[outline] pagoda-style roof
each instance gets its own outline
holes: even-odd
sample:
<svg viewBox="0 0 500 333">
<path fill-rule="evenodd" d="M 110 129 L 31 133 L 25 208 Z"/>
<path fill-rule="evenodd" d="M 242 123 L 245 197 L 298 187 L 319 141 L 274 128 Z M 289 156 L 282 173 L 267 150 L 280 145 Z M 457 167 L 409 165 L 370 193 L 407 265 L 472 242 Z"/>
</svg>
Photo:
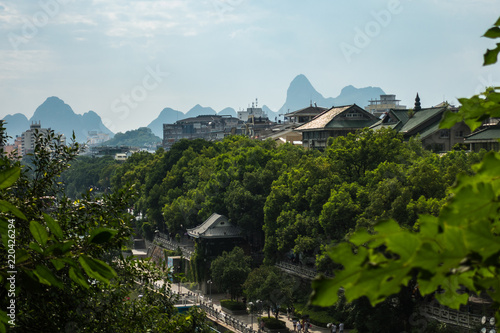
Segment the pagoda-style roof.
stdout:
<svg viewBox="0 0 500 333">
<path fill-rule="evenodd" d="M 369 128 L 374 129 L 379 129 L 385 127 L 389 127 L 394 129 L 403 134 L 405 138 L 419 134 L 422 139 L 439 130 L 439 123 L 443 114 L 446 110 L 446 107 L 435 107 L 431 108 L 420 109 L 419 111 L 399 109 L 391 109 L 385 116 L 385 117 Z"/>
<path fill-rule="evenodd" d="M 187 229 L 188 235 L 195 238 L 208 238 L 212 239 L 227 238 L 233 238 L 242 237 L 242 232 L 241 228 L 232 225 L 225 216 L 213 213 L 210 217 L 201 224 L 195 228 Z"/>
</svg>

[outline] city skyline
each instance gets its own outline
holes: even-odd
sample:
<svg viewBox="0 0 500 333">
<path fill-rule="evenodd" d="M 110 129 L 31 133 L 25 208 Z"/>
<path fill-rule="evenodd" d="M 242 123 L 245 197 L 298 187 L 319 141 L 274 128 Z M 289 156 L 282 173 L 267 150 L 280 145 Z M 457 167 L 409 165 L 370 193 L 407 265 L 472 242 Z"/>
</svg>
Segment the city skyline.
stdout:
<svg viewBox="0 0 500 333">
<path fill-rule="evenodd" d="M 166 106 L 187 113 L 196 103 L 219 111 L 227 107 L 242 109 L 258 97 L 259 103 L 277 111 L 285 103 L 287 86 L 296 75 L 303 74 L 310 80 L 315 89 L 326 97 L 337 97 L 344 86 L 352 85 L 358 88 L 377 86 L 401 99 L 401 104 L 412 106 L 416 93 L 420 95 L 424 107 L 435 105 L 445 100 L 455 104 L 458 97 L 466 97 L 479 92 L 487 86 L 500 84 L 499 69 L 481 66 L 483 52 L 495 44 L 480 36 L 498 19 L 491 9 L 496 3 L 492 0 L 467 1 L 461 0 L 440 1 L 426 0 L 328 2 L 323 0 L 314 2 L 230 0 L 123 1 L 95 0 L 90 3 L 72 0 L 48 0 L 36 2 L 21 0 L 17 1 L 0 1 L 0 27 L 3 37 L 0 42 L 0 52 L 3 61 L 0 67 L 2 109 L 0 119 L 8 114 L 23 113 L 29 118 L 46 97 L 58 96 L 80 114 L 93 110 L 101 116 L 105 125 L 115 133 L 149 125 Z"/>
</svg>

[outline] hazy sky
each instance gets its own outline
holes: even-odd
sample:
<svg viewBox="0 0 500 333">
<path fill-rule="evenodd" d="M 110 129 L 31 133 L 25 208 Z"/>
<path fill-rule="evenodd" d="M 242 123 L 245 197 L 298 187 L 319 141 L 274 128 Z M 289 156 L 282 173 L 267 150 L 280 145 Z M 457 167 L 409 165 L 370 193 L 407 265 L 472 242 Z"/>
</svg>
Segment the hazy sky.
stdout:
<svg viewBox="0 0 500 333">
<path fill-rule="evenodd" d="M 417 91 L 425 108 L 445 100 L 455 103 L 457 97 L 470 96 L 486 86 L 500 83 L 500 66 L 481 67 L 483 51 L 494 46 L 494 42 L 481 36 L 496 20 L 500 14 L 499 0 L 336 0 L 299 1 L 295 0 L 178 0 L 166 1 L 144 0 L 0 0 L 0 119 L 8 114 L 23 113 L 31 117 L 35 109 L 49 96 L 57 96 L 69 104 L 78 115 L 92 110 L 98 113 L 108 127 L 115 132 L 146 126 L 166 107 L 186 112 L 196 104 L 212 107 L 217 111 L 229 106 L 236 109 L 245 108 L 256 98 L 276 112 L 284 103 L 289 82 L 298 74 L 305 74 L 316 89 L 326 97 L 336 97 L 344 86 L 351 84 L 356 87 L 377 86 L 401 99 L 403 104 L 412 106 Z"/>
</svg>

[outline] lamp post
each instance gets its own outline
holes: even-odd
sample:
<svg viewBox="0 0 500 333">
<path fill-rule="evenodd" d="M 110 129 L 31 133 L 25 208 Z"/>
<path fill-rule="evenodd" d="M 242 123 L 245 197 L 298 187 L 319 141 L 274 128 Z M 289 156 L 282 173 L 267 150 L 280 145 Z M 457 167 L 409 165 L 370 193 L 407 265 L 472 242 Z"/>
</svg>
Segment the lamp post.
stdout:
<svg viewBox="0 0 500 333">
<path fill-rule="evenodd" d="M 179 273 L 178 280 L 178 293 L 180 296 L 181 292 L 181 277 L 180 275 L 181 267 L 179 264 L 178 269 L 178 275 Z"/>
<path fill-rule="evenodd" d="M 212 281 L 210 280 L 208 280 L 207 283 L 209 286 L 209 290 L 210 300 L 211 298 L 211 289 Z"/>
<path fill-rule="evenodd" d="M 256 300 L 255 304 L 256 306 L 257 314 L 260 315 L 262 310 L 262 302 L 259 298 L 258 300 Z M 260 322 L 258 322 L 258 330 L 260 333 Z"/>
<path fill-rule="evenodd" d="M 496 333 L 495 324 L 496 322 L 494 317 L 492 317 L 488 320 L 486 316 L 483 316 L 481 320 L 481 323 L 483 326 L 480 332 L 483 333 Z M 490 327 L 488 329 L 488 323 Z"/>
<path fill-rule="evenodd" d="M 251 327 L 250 325 L 252 332 L 253 330 L 253 308 L 254 306 L 253 302 L 249 302 L 246 304 L 248 304 L 251 316 Z"/>
</svg>

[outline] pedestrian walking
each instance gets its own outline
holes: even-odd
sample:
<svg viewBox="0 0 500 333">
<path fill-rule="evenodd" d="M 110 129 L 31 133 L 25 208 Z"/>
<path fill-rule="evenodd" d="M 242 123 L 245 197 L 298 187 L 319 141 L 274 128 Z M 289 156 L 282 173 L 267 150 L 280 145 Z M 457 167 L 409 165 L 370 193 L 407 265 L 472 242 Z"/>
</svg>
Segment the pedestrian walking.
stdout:
<svg viewBox="0 0 500 333">
<path fill-rule="evenodd" d="M 302 328 L 301 322 L 299 322 L 301 321 L 297 322 L 297 332 L 301 332 Z"/>
<path fill-rule="evenodd" d="M 339 333 L 343 333 L 344 331 L 344 324 L 341 322 L 339 325 Z"/>
<path fill-rule="evenodd" d="M 292 321 L 293 327 L 293 331 L 296 332 L 297 322 L 298 321 L 294 318 Z"/>
</svg>

